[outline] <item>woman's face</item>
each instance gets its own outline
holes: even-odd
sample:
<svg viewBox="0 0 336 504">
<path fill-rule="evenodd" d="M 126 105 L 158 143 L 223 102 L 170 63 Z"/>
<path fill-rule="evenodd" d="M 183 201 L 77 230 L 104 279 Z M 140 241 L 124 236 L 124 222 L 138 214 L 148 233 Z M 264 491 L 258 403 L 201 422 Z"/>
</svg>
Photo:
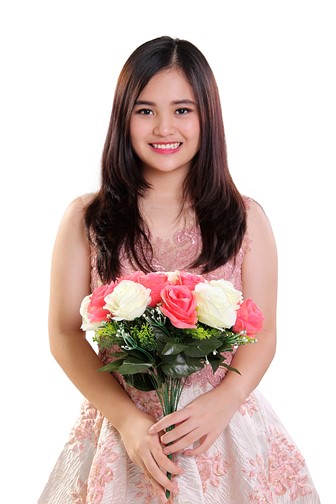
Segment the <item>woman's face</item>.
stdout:
<svg viewBox="0 0 336 504">
<path fill-rule="evenodd" d="M 139 96 L 133 110 L 130 123 L 130 136 L 133 149 L 142 162 L 145 176 L 155 173 L 165 173 L 178 170 L 184 177 L 190 166 L 191 161 L 199 149 L 200 135 L 200 121 L 193 91 L 183 72 L 176 70 L 164 70 L 153 76 Z"/>
</svg>

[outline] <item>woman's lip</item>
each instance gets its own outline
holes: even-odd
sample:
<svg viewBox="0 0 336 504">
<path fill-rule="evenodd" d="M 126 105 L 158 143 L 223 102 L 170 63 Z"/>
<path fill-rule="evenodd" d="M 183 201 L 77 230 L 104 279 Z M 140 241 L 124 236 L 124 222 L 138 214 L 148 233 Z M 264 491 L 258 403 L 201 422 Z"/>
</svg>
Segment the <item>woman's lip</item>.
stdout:
<svg viewBox="0 0 336 504">
<path fill-rule="evenodd" d="M 151 143 L 149 144 L 152 149 L 156 152 L 162 154 L 168 154 L 174 152 L 175 152 L 179 149 L 182 144 L 182 142 L 154 142 L 156 143 Z"/>
</svg>

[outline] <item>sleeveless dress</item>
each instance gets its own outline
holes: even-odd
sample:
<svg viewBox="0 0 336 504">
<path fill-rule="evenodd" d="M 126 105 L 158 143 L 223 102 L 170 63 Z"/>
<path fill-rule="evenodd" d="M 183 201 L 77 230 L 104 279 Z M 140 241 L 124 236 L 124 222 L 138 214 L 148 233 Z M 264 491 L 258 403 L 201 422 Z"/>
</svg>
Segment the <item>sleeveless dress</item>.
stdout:
<svg viewBox="0 0 336 504">
<path fill-rule="evenodd" d="M 265 398 L 256 389 L 240 407 L 225 430 L 206 453 L 194 458 L 176 454 L 173 459 L 184 469 L 183 475 L 173 478 L 179 488 L 179 494 L 170 501 L 176 504 L 318 504 L 320 501 L 302 455 Z M 125 450 L 119 434 L 97 410 L 85 399 L 78 418 L 37 504 L 157 504 L 161 502 L 154 492 L 152 485 L 139 467 L 131 462 Z M 200 251 L 201 239 L 196 227 L 176 232 L 173 241 L 158 239 L 154 241 L 154 265 L 156 270 L 162 271 L 187 270 L 186 265 L 190 264 Z M 179 410 L 198 396 L 217 386 L 225 376 L 225 368 L 220 368 L 214 375 L 209 365 L 188 378 L 179 403 Z M 249 248 L 249 239 L 245 237 L 242 248 L 234 260 L 205 276 L 209 279 L 224 278 L 231 281 L 237 289 L 242 290 L 241 272 L 243 259 Z M 162 412 L 155 392 L 142 392 L 126 385 L 122 377 L 115 375 L 138 407 L 159 420 Z M 93 260 L 92 279 L 92 288 L 96 287 L 98 279 Z M 130 273 L 133 268 L 125 261 L 122 275 Z M 109 362 L 108 351 L 99 351 L 103 362 Z M 227 364 L 232 358 L 232 354 L 228 354 Z"/>
</svg>

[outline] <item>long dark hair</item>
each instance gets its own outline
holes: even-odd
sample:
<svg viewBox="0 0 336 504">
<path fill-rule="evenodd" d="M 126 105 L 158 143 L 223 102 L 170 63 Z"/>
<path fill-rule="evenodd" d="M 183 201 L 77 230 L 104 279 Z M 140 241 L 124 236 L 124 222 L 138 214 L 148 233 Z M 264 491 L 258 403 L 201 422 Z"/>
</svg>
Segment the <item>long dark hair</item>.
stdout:
<svg viewBox="0 0 336 504">
<path fill-rule="evenodd" d="M 148 230 L 138 208 L 138 200 L 149 187 L 142 174 L 140 161 L 132 149 L 130 138 L 130 119 L 137 98 L 152 77 L 157 73 L 165 69 L 175 68 L 183 71 L 193 90 L 199 114 L 201 127 L 199 151 L 192 162 L 184 183 L 184 198 L 192 203 L 202 239 L 202 250 L 191 267 L 200 267 L 204 273 L 214 270 L 235 256 L 241 246 L 246 227 L 246 214 L 244 202 L 231 177 L 228 167 L 225 137 L 219 93 L 213 73 L 203 54 L 190 42 L 165 36 L 147 42 L 138 47 L 127 60 L 121 72 L 117 83 L 109 126 L 103 151 L 100 189 L 86 209 L 85 222 L 89 238 L 96 248 L 98 272 L 103 282 L 114 280 L 121 272 L 121 254 L 126 254 L 135 268 L 148 272 L 153 269 L 151 265 L 152 251 Z"/>
</svg>

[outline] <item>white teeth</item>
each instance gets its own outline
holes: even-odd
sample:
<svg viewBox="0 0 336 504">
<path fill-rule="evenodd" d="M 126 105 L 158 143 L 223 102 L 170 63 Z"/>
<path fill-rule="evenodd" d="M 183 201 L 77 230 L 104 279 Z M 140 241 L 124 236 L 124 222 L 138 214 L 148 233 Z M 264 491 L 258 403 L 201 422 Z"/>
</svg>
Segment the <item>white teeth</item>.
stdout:
<svg viewBox="0 0 336 504">
<path fill-rule="evenodd" d="M 176 149 L 182 144 L 178 142 L 177 143 L 163 144 L 157 144 L 155 143 L 151 144 L 154 148 L 159 149 Z"/>
</svg>

